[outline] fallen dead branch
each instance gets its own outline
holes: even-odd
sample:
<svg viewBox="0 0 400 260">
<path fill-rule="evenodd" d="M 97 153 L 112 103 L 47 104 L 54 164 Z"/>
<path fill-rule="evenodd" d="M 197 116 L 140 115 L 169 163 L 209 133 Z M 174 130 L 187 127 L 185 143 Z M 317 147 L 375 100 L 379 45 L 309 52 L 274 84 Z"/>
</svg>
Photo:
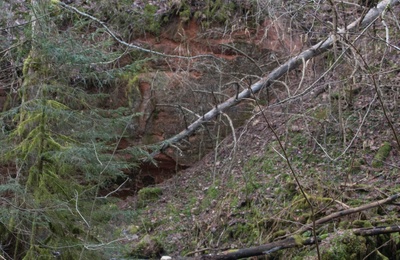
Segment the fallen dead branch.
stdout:
<svg viewBox="0 0 400 260">
<path fill-rule="evenodd" d="M 198 259 L 205 260 L 221 260 L 238 259 L 255 256 L 265 255 L 273 253 L 273 252 L 285 249 L 315 244 L 313 238 L 306 239 L 299 237 L 291 237 L 286 239 L 266 244 L 265 245 L 248 248 L 240 249 L 218 255 L 208 255 L 202 256 Z M 372 236 L 391 233 L 400 232 L 400 226 L 385 226 L 381 227 L 362 228 L 354 229 L 347 230 L 355 235 L 364 236 Z M 319 236 L 318 241 L 323 241 Z"/>
<path fill-rule="evenodd" d="M 318 225 L 323 224 L 337 218 L 359 212 L 383 205 L 394 201 L 400 198 L 400 193 L 391 196 L 387 198 L 357 207 L 348 209 L 333 213 L 320 219 L 316 220 L 315 224 Z M 312 228 L 312 225 L 305 225 L 299 230 L 295 233 L 301 233 L 306 231 Z"/>
<path fill-rule="evenodd" d="M 298 247 L 306 245 L 310 245 L 314 244 L 314 240 L 310 238 L 310 239 L 295 238 L 291 237 L 286 239 L 270 243 L 260 246 L 252 247 L 250 248 L 238 249 L 232 252 L 229 252 L 225 254 L 217 255 L 206 255 L 199 258 L 203 260 L 210 259 L 222 259 L 226 260 L 231 259 L 237 259 L 254 256 L 263 255 L 269 254 L 276 251 L 289 248 Z"/>
<path fill-rule="evenodd" d="M 371 236 L 383 234 L 387 234 L 391 233 L 400 232 L 400 226 L 396 225 L 398 226 L 387 226 L 377 227 L 365 228 L 353 229 L 352 231 L 355 235 L 366 236 Z"/>
<path fill-rule="evenodd" d="M 288 238 L 259 246 L 234 250 L 234 251 L 218 255 L 209 255 L 201 256 L 200 259 L 238 259 L 248 257 L 270 254 L 271 253 L 279 250 L 315 244 L 314 238 L 305 239 L 300 236 L 293 236 Z M 333 213 L 316 221 L 316 224 L 323 224 L 336 218 L 341 217 L 376 207 L 392 202 L 400 197 L 400 193 L 384 199 L 367 204 L 357 207 Z M 365 236 L 369 236 L 392 233 L 400 231 L 400 226 L 385 226 L 383 227 L 360 228 L 354 229 L 347 230 L 356 235 Z M 306 225 L 295 233 L 301 233 L 312 228 L 312 225 Z M 319 236 L 318 241 L 322 240 Z"/>
</svg>

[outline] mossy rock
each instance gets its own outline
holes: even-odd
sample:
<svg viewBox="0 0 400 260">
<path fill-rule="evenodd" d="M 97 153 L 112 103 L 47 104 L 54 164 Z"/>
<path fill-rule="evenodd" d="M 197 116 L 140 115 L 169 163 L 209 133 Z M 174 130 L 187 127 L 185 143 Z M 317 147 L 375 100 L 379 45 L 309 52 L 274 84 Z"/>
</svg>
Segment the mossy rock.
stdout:
<svg viewBox="0 0 400 260">
<path fill-rule="evenodd" d="M 141 189 L 138 193 L 138 206 L 141 207 L 145 206 L 147 203 L 157 201 L 162 194 L 162 192 L 161 188 L 155 187 L 148 187 Z"/>
<path fill-rule="evenodd" d="M 150 235 L 145 235 L 138 244 L 136 244 L 129 255 L 136 258 L 141 258 L 160 259 L 164 252 L 165 251 L 159 239 L 155 237 L 151 237 Z"/>
<path fill-rule="evenodd" d="M 383 161 L 385 161 L 387 157 L 388 157 L 391 150 L 391 146 L 390 143 L 386 142 L 379 148 L 379 149 L 374 158 L 371 165 L 375 168 L 379 168 L 383 166 Z"/>
</svg>

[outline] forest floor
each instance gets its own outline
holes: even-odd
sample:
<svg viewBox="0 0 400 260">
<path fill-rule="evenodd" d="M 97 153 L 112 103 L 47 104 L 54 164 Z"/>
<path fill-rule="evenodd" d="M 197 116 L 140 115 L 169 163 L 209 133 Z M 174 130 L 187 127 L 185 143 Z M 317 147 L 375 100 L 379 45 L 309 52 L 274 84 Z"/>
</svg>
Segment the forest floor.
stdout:
<svg viewBox="0 0 400 260">
<path fill-rule="evenodd" d="M 78 209 L 78 194 L 70 202 L 75 202 L 76 212 L 71 214 L 84 228 L 72 230 L 73 247 L 104 252 L 103 259 L 158 259 L 164 255 L 180 258 L 200 258 L 207 255 L 227 254 L 237 250 L 292 238 L 298 242 L 296 248 L 277 248 L 263 252 L 265 259 L 318 259 L 318 248 L 325 259 L 397 259 L 400 254 L 400 232 L 368 236 L 353 235 L 355 230 L 375 227 L 396 228 L 400 225 L 400 204 L 394 201 L 371 204 L 400 193 L 400 121 L 399 60 L 398 49 L 390 48 L 383 40 L 386 26 L 376 25 L 372 34 L 348 35 L 354 38 L 354 46 L 348 46 L 348 39 L 340 41 L 333 51 L 319 56 L 288 73 L 268 89 L 242 102 L 245 106 L 232 108 L 206 124 L 193 135 L 169 148 L 170 154 L 164 154 L 168 163 L 178 161 L 170 155 L 183 152 L 182 169 L 171 177 L 169 173 L 140 185 L 113 183 L 97 196 L 89 208 L 100 225 L 89 225 Z M 232 24 L 213 28 L 209 27 L 217 13 L 222 14 L 221 1 L 215 1 L 215 7 L 196 10 L 206 1 L 188 1 L 199 5 L 189 6 L 183 5 L 166 17 L 167 25 L 154 22 L 154 12 L 144 20 L 146 27 L 156 26 L 156 33 L 142 32 L 144 36 L 132 40 L 132 44 L 158 51 L 164 55 L 214 55 L 214 59 L 196 60 L 154 57 L 146 61 L 140 74 L 128 74 L 116 84 L 114 97 L 109 100 L 116 108 L 124 106 L 139 114 L 136 132 L 117 141 L 118 151 L 131 147 L 158 144 L 181 131 L 205 112 L 253 83 L 303 50 L 329 35 L 332 12 L 328 3 L 303 5 L 301 1 L 294 1 L 293 10 L 282 8 L 282 20 L 265 8 L 272 19 L 253 16 L 255 28 L 247 27 L 249 9 L 226 9 L 222 17 Z M 342 12 L 343 27 L 352 22 L 354 14 L 364 15 L 364 7 L 352 4 Z M 14 166 L 0 165 L 0 183 L 6 183 L 10 170 L 17 172 Z M 122 12 L 124 22 L 131 19 L 133 5 L 128 1 Z M 121 69 L 142 56 L 121 55 Z M 319 245 L 301 245 L 303 239 L 312 239 L 315 233 L 321 241 Z M 64 235 L 66 219 L 61 217 L 60 234 Z M 108 14 L 107 1 L 96 6 Z M 331 219 L 310 228 L 313 223 L 326 217 Z M 398 39 L 398 30 L 392 30 L 390 39 Z M 0 101 L 4 104 L 6 95 L 4 90 L 0 95 Z M 126 169 L 129 176 L 138 173 L 132 168 Z M 125 28 L 130 34 L 132 22 Z M 134 1 L 146 6 L 148 1 Z M 190 113 L 182 111 L 186 105 Z M 197 12 L 197 18 L 188 19 Z M 124 188 L 130 192 L 121 195 Z M 44 226 L 50 226 L 45 217 Z M 83 5 L 88 1 L 75 1 Z M 236 20 L 232 12 L 238 12 Z"/>
<path fill-rule="evenodd" d="M 350 128 L 353 132 L 344 135 L 337 127 L 332 107 L 324 105 L 325 93 L 306 101 L 294 102 L 280 106 L 255 106 L 253 116 L 241 127 L 217 145 L 216 149 L 188 169 L 182 171 L 156 188 L 162 189 L 158 197 L 146 201 L 146 207 L 137 206 L 144 197 L 129 197 L 120 205 L 126 209 L 135 209 L 139 212 L 132 224 L 137 225 L 140 234 L 155 237 L 163 246 L 158 253 L 190 257 L 263 244 L 295 235 L 303 226 L 312 222 L 311 207 L 307 203 L 295 179 L 295 175 L 313 207 L 315 220 L 336 212 L 360 206 L 382 199 L 399 192 L 400 184 L 398 162 L 400 158 L 398 145 L 376 99 L 366 103 L 368 97 L 361 94 L 357 96 L 354 106 L 344 111 L 358 128 Z M 393 204 L 370 209 L 335 219 L 324 225 L 318 225 L 318 234 L 328 234 L 355 228 L 398 224 L 399 205 Z M 271 257 L 286 259 L 316 257 L 315 246 L 308 249 L 292 249 L 281 252 L 271 253 Z M 382 164 L 375 162 L 379 153 L 385 153 Z M 363 120 L 362 114 L 368 110 L 368 120 Z M 399 122 L 395 122 L 395 128 L 399 131 Z M 309 231 L 301 235 L 311 237 Z M 382 245 L 381 251 L 389 250 Z M 395 109 L 393 113 L 400 117 Z M 146 188 L 143 193 L 153 188 Z"/>
<path fill-rule="evenodd" d="M 398 139 L 400 128 L 400 118 L 398 86 L 393 84 L 399 76 L 398 70 L 392 70 L 383 81 L 379 99 L 368 75 L 364 69 L 355 70 L 351 58 L 330 72 L 325 72 L 330 60 L 327 54 L 314 60 L 313 68 L 287 73 L 285 81 L 288 86 L 275 86 L 245 102 L 252 110 L 243 124 L 234 129 L 225 121 L 214 120 L 215 125 L 224 124 L 230 131 L 226 138 L 215 139 L 211 145 L 214 149 L 187 169 L 158 185 L 142 189 L 137 196 L 130 196 L 119 203 L 120 209 L 132 212 L 132 216 L 126 224 L 135 236 L 135 241 L 128 243 L 132 256 L 157 258 L 164 254 L 176 257 L 198 257 L 209 254 L 216 254 L 282 240 L 289 237 L 313 238 L 313 233 L 305 227 L 322 218 L 344 210 L 351 210 L 400 193 L 400 146 Z M 374 259 L 383 254 L 391 258 L 400 247 L 398 233 L 381 236 L 363 238 L 344 235 L 358 228 L 398 225 L 400 206 L 396 203 L 388 203 L 331 219 L 327 222 L 316 226 L 316 234 L 323 238 L 320 247 L 324 259 Z M 317 248 L 313 245 L 267 253 L 266 259 L 317 259 Z M 288 96 L 300 93 L 313 83 L 318 82 L 313 91 L 296 99 L 284 101 Z M 189 26 L 187 34 L 191 40 L 196 39 L 193 26 Z M 196 44 L 196 53 L 208 53 L 200 47 L 207 44 Z M 359 82 L 353 79 L 360 76 Z M 259 59 L 260 64 L 266 61 Z M 235 55 L 228 59 L 236 59 Z M 371 53 L 378 54 L 371 49 Z"/>
</svg>

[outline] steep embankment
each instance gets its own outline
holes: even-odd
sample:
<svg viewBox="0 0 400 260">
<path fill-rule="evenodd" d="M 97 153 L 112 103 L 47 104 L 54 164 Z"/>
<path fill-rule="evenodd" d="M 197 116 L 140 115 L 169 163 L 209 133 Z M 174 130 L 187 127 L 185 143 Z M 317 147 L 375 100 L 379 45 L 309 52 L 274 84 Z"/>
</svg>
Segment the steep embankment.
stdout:
<svg viewBox="0 0 400 260">
<path fill-rule="evenodd" d="M 342 210 L 355 208 L 397 193 L 399 189 L 398 168 L 399 151 L 396 135 L 399 129 L 397 102 L 398 98 L 397 87 L 393 88 L 398 77 L 398 69 L 395 63 L 380 63 L 382 58 L 394 61 L 395 49 L 388 51 L 392 54 L 375 52 L 377 48 L 386 48 L 378 42 L 371 44 L 370 37 L 366 36 L 356 44 L 363 49 L 362 58 L 353 50 L 341 60 L 336 59 L 337 49 L 306 64 L 297 71 L 289 73 L 267 93 L 263 93 L 250 102 L 252 107 L 250 120 L 241 120 L 242 124 L 231 125 L 226 121 L 226 138 L 218 137 L 212 139 L 213 151 L 189 168 L 154 188 L 145 188 L 135 197 L 129 197 L 120 206 L 125 209 L 134 209 L 137 215 L 130 224 L 136 227 L 133 233 L 138 235 L 131 255 L 138 257 L 150 256 L 155 257 L 166 254 L 190 257 L 263 244 L 296 235 L 299 240 L 312 237 L 310 231 L 305 232 L 305 226 L 316 220 Z M 319 247 L 324 255 L 330 257 L 362 257 L 381 254 L 393 255 L 391 247 L 399 248 L 395 237 L 390 235 L 368 238 L 354 236 L 352 232 L 356 228 L 398 224 L 398 206 L 394 204 L 360 210 L 318 226 L 318 235 L 325 239 Z M 232 77 L 244 82 L 259 69 L 271 59 L 272 50 L 268 49 L 268 56 L 246 49 L 239 51 L 235 50 L 239 44 L 234 39 L 231 43 L 234 55 L 193 44 L 195 54 L 208 53 L 212 50 L 217 55 L 237 64 L 227 69 Z M 270 252 L 272 257 L 284 259 L 315 259 L 317 252 L 313 246 L 311 250 L 293 249 L 280 252 Z M 202 42 L 209 38 L 198 32 L 192 31 L 196 23 L 192 21 L 187 26 L 186 38 Z M 362 61 L 368 57 L 370 64 L 380 65 L 377 74 L 388 72 L 378 87 L 369 66 Z M 206 62 L 206 67 L 212 66 L 213 70 L 203 70 L 190 79 L 190 85 L 195 85 L 195 79 L 211 79 L 216 67 Z M 241 36 L 245 46 L 253 46 L 251 39 L 258 39 L 259 31 L 243 30 Z M 245 60 L 256 59 L 257 66 L 250 72 L 240 65 Z M 213 36 L 211 46 L 228 44 L 226 39 Z M 289 101 L 284 100 L 308 90 L 311 85 L 313 91 Z M 264 31 L 265 41 L 273 41 L 272 36 Z M 226 72 L 219 71 L 219 79 L 226 77 Z M 178 48 L 162 48 L 160 39 L 159 47 L 165 51 Z M 267 19 L 262 29 L 270 28 Z M 216 101 L 212 99 L 207 102 L 211 107 Z M 228 96 L 236 93 L 225 89 Z M 282 62 L 277 60 L 272 65 L 277 66 Z M 380 86 L 380 98 L 375 94 Z M 308 195 L 306 200 L 300 188 Z M 280 52 L 289 56 L 291 52 Z M 216 97 L 211 90 L 211 98 Z M 197 136 L 188 141 L 196 141 Z M 228 39 L 234 38 L 233 32 Z"/>
<path fill-rule="evenodd" d="M 45 40 L 41 45 L 49 49 L 44 58 L 33 63 L 29 54 L 31 47 L 0 65 L 6 77 L 1 76 L 0 101 L 3 110 L 19 106 L 20 100 L 13 101 L 15 90 L 28 80 L 26 66 L 37 72 L 46 87 L 57 81 L 62 92 L 44 92 L 40 104 L 60 100 L 68 105 L 64 118 L 55 113 L 40 136 L 52 136 L 54 131 L 64 133 L 60 126 L 76 115 L 77 123 L 85 123 L 82 132 L 95 129 L 100 138 L 86 135 L 83 143 L 91 160 L 86 161 L 73 151 L 65 156 L 62 149 L 71 147 L 71 142 L 62 135 L 64 148 L 50 149 L 43 156 L 32 150 L 31 155 L 51 170 L 47 177 L 61 182 L 42 182 L 49 186 L 47 197 L 35 192 L 31 198 L 24 190 L 2 186 L 4 196 L 15 199 L 16 204 L 5 199 L 1 227 L 6 236 L 0 238 L 6 254 L 60 256 L 69 259 L 78 257 L 105 258 L 158 258 L 164 254 L 186 257 L 225 253 L 238 249 L 293 238 L 298 249 L 273 248 L 268 254 L 275 259 L 317 259 L 316 246 L 300 247 L 304 241 L 312 239 L 311 224 L 316 219 L 316 233 L 322 241 L 319 248 L 326 259 L 360 259 L 385 255 L 393 258 L 400 247 L 397 233 L 367 237 L 354 235 L 355 231 L 365 235 L 364 228 L 382 226 L 388 231 L 397 230 L 399 223 L 399 205 L 391 200 L 383 204 L 382 199 L 399 193 L 399 61 L 398 47 L 391 40 L 399 38 L 397 7 L 388 12 L 366 30 L 356 30 L 343 34 L 335 34 L 333 28 L 347 26 L 357 16 L 363 17 L 369 9 L 351 2 L 318 4 L 313 1 L 247 1 L 76 1 L 66 1 L 75 11 L 55 2 L 40 19 Z M 300 65 L 271 86 L 208 122 L 186 139 L 175 144 L 155 158 L 157 165 L 147 162 L 134 167 L 143 154 L 134 150 L 135 146 L 151 149 L 182 130 L 218 104 L 237 94 L 301 51 L 330 36 L 337 38 L 332 50 Z M 1 164 L 2 184 L 14 184 L 20 173 L 18 168 L 21 160 L 15 157 L 11 166 Z M 125 41 L 148 50 L 144 52 L 129 48 L 105 32 L 104 24 Z M 26 121 L 12 122 L 18 109 L 4 117 L 4 128 L 27 125 Z M 13 39 L 29 43 L 20 31 L 7 35 L 7 49 L 14 45 Z M 75 93 L 93 94 L 88 103 L 71 104 Z M 124 183 L 113 183 L 102 172 L 125 170 L 117 180 Z M 98 118 L 114 120 L 129 116 L 126 122 L 102 127 Z M 17 10 L 9 3 L 6 7 L 29 16 L 23 1 L 18 1 Z M 46 155 L 62 154 L 69 160 L 51 162 Z M 10 29 L 22 24 L 15 13 Z M 207 55 L 201 58 L 188 59 L 177 55 Z M 107 145 L 100 159 L 98 145 Z M 42 125 L 46 109 L 39 109 L 40 117 Z M 74 137 L 76 132 L 73 125 L 66 130 Z M 92 175 L 88 178 L 89 166 L 97 166 Z M 79 162 L 83 165 L 76 170 L 70 166 Z M 27 169 L 23 173 L 25 177 L 35 171 Z M 86 124 L 82 114 L 90 115 Z M 96 111 L 105 117 L 92 116 Z M 98 195 L 97 187 L 104 189 Z M 70 190 L 62 189 L 70 184 Z"/>
<path fill-rule="evenodd" d="M 280 20 L 264 19 L 261 24 L 253 28 L 246 25 L 241 25 L 233 19 L 231 23 L 232 28 L 228 30 L 218 27 L 205 28 L 200 19 L 194 19 L 186 20 L 179 16 L 171 16 L 157 37 L 150 34 L 132 40 L 134 44 L 170 55 L 177 55 L 204 56 L 204 58 L 186 60 L 179 58 L 171 58 L 165 59 L 161 57 L 153 59 L 146 64 L 146 71 L 136 76 L 128 82 L 126 88 L 132 89 L 136 96 L 132 96 L 134 107 L 134 111 L 140 114 L 135 123 L 135 130 L 133 134 L 137 143 L 150 144 L 160 142 L 176 134 L 214 106 L 246 88 L 293 53 L 300 50 L 302 45 L 297 35 L 284 31 L 286 21 Z M 167 159 L 169 164 L 176 164 L 177 169 L 184 168 L 196 162 L 212 149 L 219 141 L 231 132 L 230 123 L 235 127 L 242 125 L 249 117 L 254 106 L 253 102 L 247 101 L 227 111 L 227 115 L 207 124 L 186 142 L 181 142 L 178 150 L 173 148 L 165 150 L 160 161 Z M 137 176 L 140 187 L 160 183 L 171 176 L 175 171 L 161 169 L 164 163 L 160 163 L 161 171 L 148 171 L 145 164 L 139 175 L 136 170 L 130 175 Z M 262 94 L 264 102 L 268 100 L 272 94 L 266 92 Z"/>
</svg>

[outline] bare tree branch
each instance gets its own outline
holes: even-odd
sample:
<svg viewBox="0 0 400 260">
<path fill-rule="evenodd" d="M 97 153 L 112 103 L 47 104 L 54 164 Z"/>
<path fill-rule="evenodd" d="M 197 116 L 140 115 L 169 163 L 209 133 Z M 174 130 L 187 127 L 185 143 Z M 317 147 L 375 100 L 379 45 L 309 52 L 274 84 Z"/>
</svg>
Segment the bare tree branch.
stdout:
<svg viewBox="0 0 400 260">
<path fill-rule="evenodd" d="M 387 198 L 357 207 L 344 210 L 337 212 L 335 212 L 329 215 L 319 219 L 315 222 L 318 226 L 318 224 L 323 224 L 332 220 L 336 218 L 359 212 L 385 204 L 392 202 L 400 198 L 400 193 L 398 193 Z M 306 225 L 296 232 L 303 232 L 312 228 L 312 225 Z"/>
<path fill-rule="evenodd" d="M 263 255 L 269 254 L 276 251 L 289 248 L 298 247 L 306 245 L 310 245 L 315 244 L 313 239 L 309 238 L 310 239 L 304 239 L 300 238 L 296 239 L 291 237 L 283 240 L 277 241 L 263 245 L 249 248 L 239 249 L 225 254 L 217 255 L 206 255 L 201 257 L 202 260 L 208 259 L 217 260 L 215 259 L 224 260 L 231 260 L 254 256 Z"/>
<path fill-rule="evenodd" d="M 352 231 L 355 235 L 366 236 L 371 236 L 383 234 L 387 234 L 391 233 L 400 232 L 400 226 L 396 225 L 398 226 L 385 226 L 377 227 L 365 228 L 353 229 Z"/>
</svg>

